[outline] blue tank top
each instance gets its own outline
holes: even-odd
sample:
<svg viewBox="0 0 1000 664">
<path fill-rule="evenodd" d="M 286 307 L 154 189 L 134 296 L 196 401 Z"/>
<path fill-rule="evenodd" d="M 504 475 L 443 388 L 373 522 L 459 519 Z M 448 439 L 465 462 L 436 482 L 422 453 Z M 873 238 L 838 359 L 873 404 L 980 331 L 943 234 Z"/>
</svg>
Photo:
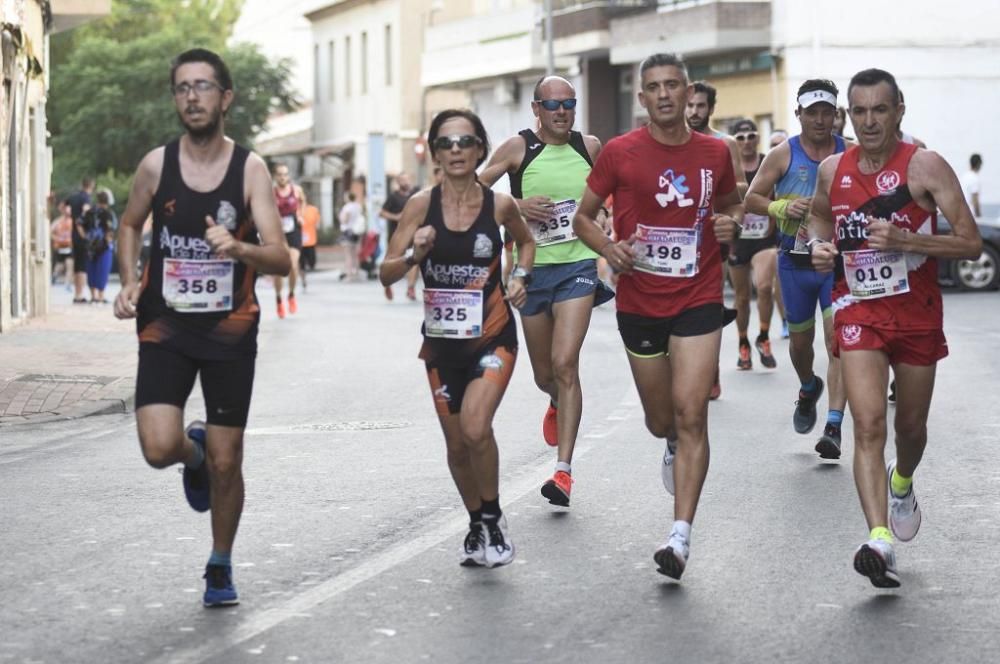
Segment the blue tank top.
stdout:
<svg viewBox="0 0 1000 664">
<path fill-rule="evenodd" d="M 815 192 L 820 162 L 810 158 L 801 146 L 800 136 L 796 135 L 788 139 L 791 155 L 789 166 L 784 174 L 775 186 L 775 200 L 811 197 Z M 783 253 L 794 249 L 795 239 L 802 221 L 787 219 L 777 223 L 780 246 Z M 844 152 L 845 147 L 844 138 L 834 134 L 835 146 L 834 153 Z"/>
</svg>

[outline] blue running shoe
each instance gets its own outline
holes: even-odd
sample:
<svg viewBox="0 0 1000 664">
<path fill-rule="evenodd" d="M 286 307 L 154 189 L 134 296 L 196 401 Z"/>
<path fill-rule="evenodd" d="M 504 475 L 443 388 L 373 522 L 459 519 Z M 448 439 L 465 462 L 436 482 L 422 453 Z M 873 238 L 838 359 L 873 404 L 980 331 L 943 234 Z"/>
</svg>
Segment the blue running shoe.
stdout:
<svg viewBox="0 0 1000 664">
<path fill-rule="evenodd" d="M 193 510 L 204 513 L 210 509 L 210 499 L 209 478 L 206 460 L 197 469 L 191 469 L 184 465 L 183 470 L 183 482 L 186 499 Z M 205 454 L 206 431 L 204 422 L 194 420 L 185 431 L 185 435 Z"/>
<path fill-rule="evenodd" d="M 232 571 L 230 566 L 208 564 L 203 577 L 206 581 L 206 588 L 203 598 L 203 605 L 208 608 L 217 607 L 234 606 L 239 604 L 238 596 L 232 581 Z"/>
</svg>

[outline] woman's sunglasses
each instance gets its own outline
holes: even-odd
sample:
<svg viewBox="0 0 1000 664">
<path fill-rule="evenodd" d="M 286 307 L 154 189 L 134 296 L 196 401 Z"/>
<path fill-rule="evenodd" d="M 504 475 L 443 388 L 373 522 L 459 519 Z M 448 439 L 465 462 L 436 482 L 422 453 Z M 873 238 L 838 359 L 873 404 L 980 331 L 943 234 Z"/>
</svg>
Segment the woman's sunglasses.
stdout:
<svg viewBox="0 0 1000 664">
<path fill-rule="evenodd" d="M 758 139 L 758 134 L 755 132 L 750 132 L 748 133 L 743 133 L 735 134 L 734 137 L 737 141 L 742 142 L 746 140 L 752 141 Z"/>
<path fill-rule="evenodd" d="M 557 111 L 561 105 L 565 110 L 570 110 L 574 109 L 577 103 L 577 99 L 573 98 L 561 100 L 548 99 L 544 100 L 538 100 L 538 102 L 545 110 L 552 111 Z"/>
<path fill-rule="evenodd" d="M 477 145 L 481 142 L 477 136 L 467 134 L 461 135 L 440 136 L 435 139 L 432 145 L 434 150 L 450 150 L 456 145 L 463 150 Z"/>
</svg>

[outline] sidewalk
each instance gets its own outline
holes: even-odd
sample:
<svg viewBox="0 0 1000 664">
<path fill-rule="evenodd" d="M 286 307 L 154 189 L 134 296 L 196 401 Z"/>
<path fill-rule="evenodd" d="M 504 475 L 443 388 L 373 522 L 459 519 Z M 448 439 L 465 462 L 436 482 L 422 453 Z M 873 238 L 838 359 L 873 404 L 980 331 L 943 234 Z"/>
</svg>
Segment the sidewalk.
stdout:
<svg viewBox="0 0 1000 664">
<path fill-rule="evenodd" d="M 137 352 L 134 321 L 119 321 L 114 318 L 111 304 L 71 304 L 72 296 L 61 283 L 52 287 L 50 312 L 47 317 L 32 320 L 0 336 L 0 427 L 29 424 L 101 414 L 127 412 L 132 409 Z M 105 295 L 112 299 L 118 292 L 118 280 L 112 280 Z"/>
</svg>

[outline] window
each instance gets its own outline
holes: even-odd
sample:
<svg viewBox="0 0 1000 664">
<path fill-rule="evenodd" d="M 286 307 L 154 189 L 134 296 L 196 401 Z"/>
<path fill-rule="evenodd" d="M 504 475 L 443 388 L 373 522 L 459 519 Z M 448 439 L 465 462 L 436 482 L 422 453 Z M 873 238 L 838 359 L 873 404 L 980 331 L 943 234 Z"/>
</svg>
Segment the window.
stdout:
<svg viewBox="0 0 1000 664">
<path fill-rule="evenodd" d="M 351 40 L 350 36 L 344 37 L 344 62 L 345 70 L 344 74 L 345 86 L 345 96 L 351 96 Z"/>
<path fill-rule="evenodd" d="M 384 30 L 384 38 L 385 80 L 385 84 L 387 87 L 392 85 L 392 28 L 390 24 L 386 24 Z"/>
<path fill-rule="evenodd" d="M 360 56 L 361 64 L 361 73 L 360 90 L 361 94 L 367 94 L 368 90 L 368 36 L 366 31 L 361 31 L 361 38 L 360 46 L 361 52 Z"/>
<path fill-rule="evenodd" d="M 313 97 L 317 103 L 321 100 L 321 92 L 320 85 L 321 79 L 320 66 L 319 45 L 314 43 L 313 56 L 314 78 L 313 84 L 314 86 L 314 93 Z"/>
<path fill-rule="evenodd" d="M 328 96 L 330 101 L 335 100 L 335 48 L 334 41 L 331 39 L 328 43 Z"/>
</svg>

